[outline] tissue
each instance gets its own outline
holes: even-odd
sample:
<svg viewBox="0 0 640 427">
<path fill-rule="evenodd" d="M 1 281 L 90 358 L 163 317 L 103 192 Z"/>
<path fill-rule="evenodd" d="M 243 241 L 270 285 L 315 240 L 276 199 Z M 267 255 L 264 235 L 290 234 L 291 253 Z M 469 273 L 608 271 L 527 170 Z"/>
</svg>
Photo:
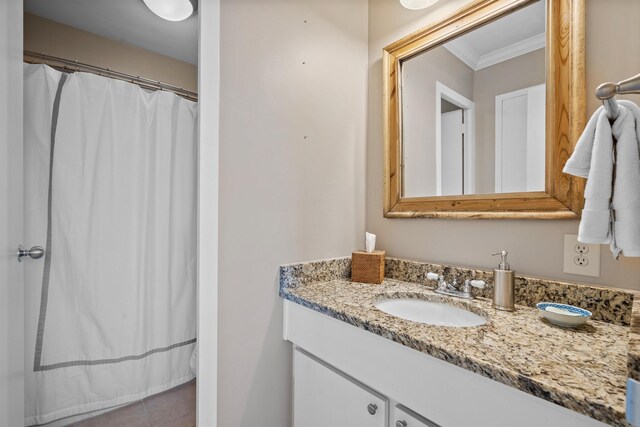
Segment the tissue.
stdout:
<svg viewBox="0 0 640 427">
<path fill-rule="evenodd" d="M 368 232 L 366 232 L 365 235 L 365 248 L 367 253 L 371 253 L 374 251 L 375 247 L 376 239 L 376 235 Z"/>
</svg>

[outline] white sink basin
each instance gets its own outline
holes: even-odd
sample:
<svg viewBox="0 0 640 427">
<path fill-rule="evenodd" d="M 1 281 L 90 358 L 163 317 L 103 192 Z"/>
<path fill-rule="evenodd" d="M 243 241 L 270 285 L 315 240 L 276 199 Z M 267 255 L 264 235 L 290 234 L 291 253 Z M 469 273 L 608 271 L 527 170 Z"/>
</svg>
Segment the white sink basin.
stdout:
<svg viewBox="0 0 640 427">
<path fill-rule="evenodd" d="M 466 327 L 479 326 L 486 323 L 487 319 L 470 311 L 441 302 L 425 301 L 425 300 L 410 298 L 393 298 L 391 299 L 383 299 L 376 303 L 375 307 L 384 312 L 393 316 L 412 321 L 427 324 L 439 326 L 458 327 Z"/>
</svg>

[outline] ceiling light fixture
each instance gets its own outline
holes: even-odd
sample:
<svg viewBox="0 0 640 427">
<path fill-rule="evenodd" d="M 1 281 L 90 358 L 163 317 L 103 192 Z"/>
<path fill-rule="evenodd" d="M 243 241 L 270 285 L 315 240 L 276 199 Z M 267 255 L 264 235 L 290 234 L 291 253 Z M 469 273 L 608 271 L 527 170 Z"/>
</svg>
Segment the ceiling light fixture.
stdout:
<svg viewBox="0 0 640 427">
<path fill-rule="evenodd" d="M 165 20 L 172 21 L 181 21 L 191 16 L 194 10 L 193 6 L 190 0 L 143 0 L 147 7 L 154 13 Z"/>
<path fill-rule="evenodd" d="M 405 8 L 413 10 L 418 10 L 426 8 L 438 2 L 440 0 L 400 0 L 400 2 Z"/>
</svg>

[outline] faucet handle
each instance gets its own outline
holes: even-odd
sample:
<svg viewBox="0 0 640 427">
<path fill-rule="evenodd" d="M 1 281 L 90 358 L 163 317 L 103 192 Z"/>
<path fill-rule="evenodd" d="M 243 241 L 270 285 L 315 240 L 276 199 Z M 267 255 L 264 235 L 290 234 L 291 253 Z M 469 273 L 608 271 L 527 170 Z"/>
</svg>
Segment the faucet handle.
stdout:
<svg viewBox="0 0 640 427">
<path fill-rule="evenodd" d="M 470 280 L 469 283 L 472 286 L 476 288 L 482 289 L 483 288 L 486 286 L 486 282 L 482 280 Z"/>
<path fill-rule="evenodd" d="M 481 289 L 485 287 L 486 286 L 486 282 L 482 280 L 465 280 L 462 291 L 468 298 L 473 298 L 472 287 L 473 287 Z"/>
<path fill-rule="evenodd" d="M 438 289 L 442 289 L 448 286 L 444 280 L 444 276 L 432 272 L 428 272 L 426 275 L 427 279 L 437 281 L 437 287 Z"/>
<path fill-rule="evenodd" d="M 426 275 L 427 279 L 430 280 L 440 280 L 442 276 L 440 276 L 437 274 L 432 272 L 428 272 Z"/>
</svg>

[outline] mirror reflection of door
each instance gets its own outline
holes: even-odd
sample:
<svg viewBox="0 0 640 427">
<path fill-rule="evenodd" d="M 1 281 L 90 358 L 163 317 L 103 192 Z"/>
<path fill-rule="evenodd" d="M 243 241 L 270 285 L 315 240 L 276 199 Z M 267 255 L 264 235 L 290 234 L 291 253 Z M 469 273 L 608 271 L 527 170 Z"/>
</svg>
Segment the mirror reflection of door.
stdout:
<svg viewBox="0 0 640 427">
<path fill-rule="evenodd" d="M 495 193 L 530 191 L 543 191 L 545 186 L 545 84 L 541 84 L 496 96 L 496 133 L 495 178 Z"/>
<path fill-rule="evenodd" d="M 463 110 L 449 103 L 451 106 L 457 108 L 450 111 L 441 113 L 442 164 L 446 166 L 441 169 L 441 188 L 440 195 L 455 195 L 464 194 L 464 129 Z"/>
<path fill-rule="evenodd" d="M 439 104 L 436 108 L 436 195 L 453 195 L 474 194 L 474 172 L 475 154 L 473 132 L 474 103 L 455 91 L 440 82 L 436 82 L 436 103 Z"/>
</svg>

